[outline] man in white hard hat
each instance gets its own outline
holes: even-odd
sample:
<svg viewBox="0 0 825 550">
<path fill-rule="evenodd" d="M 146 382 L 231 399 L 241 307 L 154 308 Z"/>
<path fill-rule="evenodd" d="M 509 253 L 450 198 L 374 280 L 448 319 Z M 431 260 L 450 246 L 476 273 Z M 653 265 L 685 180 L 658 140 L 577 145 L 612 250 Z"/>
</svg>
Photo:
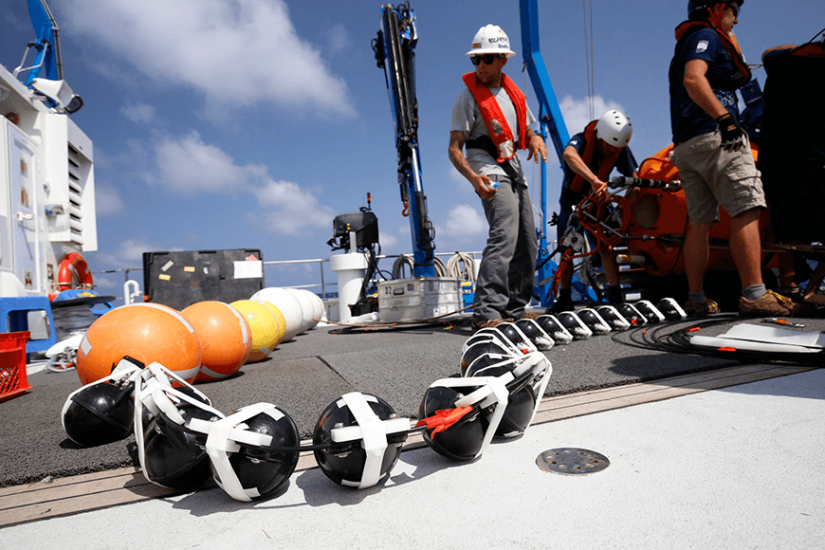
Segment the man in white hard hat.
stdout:
<svg viewBox="0 0 825 550">
<path fill-rule="evenodd" d="M 564 171 L 557 230 L 558 239 L 563 240 L 575 208 L 587 195 L 603 199 L 607 194 L 607 182 L 614 167 L 624 176 L 633 176 L 638 166 L 628 145 L 633 133 L 632 123 L 628 117 L 616 110 L 610 110 L 599 119 L 589 123 L 582 132 L 573 136 L 563 151 Z M 617 262 L 611 246 L 601 242 L 599 249 L 603 269 L 608 282 L 607 292 L 610 304 L 623 303 Z M 572 266 L 568 264 L 560 274 L 558 294 L 553 308 L 555 312 L 570 311 L 574 309 L 572 298 Z"/>
<path fill-rule="evenodd" d="M 449 156 L 455 167 L 471 184 L 481 199 L 490 229 L 478 275 L 473 308 L 473 330 L 495 326 L 501 322 L 538 315 L 524 312 L 532 298 L 537 250 L 537 238 L 531 202 L 516 149 L 528 149 L 528 159 L 546 159 L 547 151 L 543 139 L 528 126 L 536 120 L 527 106 L 525 95 L 502 71 L 509 57 L 514 56 L 507 35 L 498 26 L 488 25 L 477 31 L 468 54 L 476 70 L 462 76 L 466 88 L 457 96 L 452 109 Z"/>
</svg>

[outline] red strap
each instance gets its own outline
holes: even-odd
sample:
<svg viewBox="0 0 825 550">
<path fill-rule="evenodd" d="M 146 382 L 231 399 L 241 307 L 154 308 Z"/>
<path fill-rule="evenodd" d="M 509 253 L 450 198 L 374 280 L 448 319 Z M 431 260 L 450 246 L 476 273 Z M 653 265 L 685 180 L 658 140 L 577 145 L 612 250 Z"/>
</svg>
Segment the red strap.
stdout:
<svg viewBox="0 0 825 550">
<path fill-rule="evenodd" d="M 434 437 L 436 434 L 444 431 L 455 424 L 474 409 L 472 406 L 465 406 L 463 407 L 457 407 L 453 409 L 445 409 L 436 411 L 435 415 L 422 419 L 416 424 L 416 428 L 426 424 L 427 430 L 433 430 L 430 437 Z"/>
</svg>

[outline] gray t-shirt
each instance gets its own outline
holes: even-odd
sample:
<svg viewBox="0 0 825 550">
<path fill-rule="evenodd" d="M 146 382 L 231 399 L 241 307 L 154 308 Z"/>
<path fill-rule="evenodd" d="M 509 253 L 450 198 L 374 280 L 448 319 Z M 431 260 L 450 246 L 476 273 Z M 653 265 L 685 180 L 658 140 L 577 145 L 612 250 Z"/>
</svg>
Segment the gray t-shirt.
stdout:
<svg viewBox="0 0 825 550">
<path fill-rule="evenodd" d="M 467 140 L 490 135 L 479 109 L 469 89 L 465 87 L 457 96 L 453 105 L 451 117 L 450 131 L 461 131 Z M 478 174 L 508 176 L 504 170 L 489 153 L 483 150 L 474 148 L 465 150 L 465 156 L 471 168 Z M 517 139 L 519 132 L 515 108 L 509 96 L 504 88 L 491 88 L 490 90 L 496 99 L 512 132 Z M 518 172 L 522 173 L 519 157 L 515 155 L 510 161 Z M 527 111 L 527 122 L 530 126 L 536 120 L 528 106 Z M 522 182 L 526 185 L 526 179 L 522 178 Z"/>
</svg>

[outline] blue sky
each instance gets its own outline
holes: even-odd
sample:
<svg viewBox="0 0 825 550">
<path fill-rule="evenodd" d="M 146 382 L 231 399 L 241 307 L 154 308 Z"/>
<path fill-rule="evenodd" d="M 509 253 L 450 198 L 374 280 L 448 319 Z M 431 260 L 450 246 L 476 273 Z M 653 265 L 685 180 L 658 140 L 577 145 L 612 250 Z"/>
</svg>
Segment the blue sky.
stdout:
<svg viewBox="0 0 825 550">
<path fill-rule="evenodd" d="M 365 206 L 370 191 L 384 254 L 411 252 L 409 221 L 401 215 L 391 112 L 382 71 L 376 67 L 370 43 L 379 28 L 380 1 L 190 0 L 51 0 L 50 5 L 60 26 L 65 78 L 86 106 L 72 117 L 94 142 L 99 251 L 85 254 L 93 271 L 141 266 L 144 251 L 260 248 L 266 261 L 328 257 L 332 217 Z M 461 2 L 412 0 L 419 36 L 416 61 L 423 182 L 439 252 L 482 251 L 487 231 L 479 199 L 447 160 L 450 108 L 461 87 L 460 75 L 473 69 L 465 55 L 478 28 L 492 22 L 507 31 L 517 55 L 504 70 L 526 91 L 534 113 L 539 109 L 523 72 L 517 0 Z M 592 1 L 596 115 L 615 107 L 630 115 L 635 131 L 631 146 L 639 161 L 670 143 L 667 68 L 674 46 L 673 29 L 685 16 L 687 1 L 596 0 Z M 539 1 L 541 49 L 571 136 L 589 120 L 583 3 Z M 810 40 L 825 24 L 825 3 L 821 0 L 746 0 L 735 31 L 748 61 L 755 64 L 766 47 Z M 4 0 L 0 28 L 0 61 L 9 71 L 18 65 L 27 42 L 34 38 L 25 0 Z M 287 286 L 319 281 L 317 266 L 266 269 L 266 286 Z M 548 158 L 549 212 L 555 209 L 561 175 L 554 153 Z M 122 296 L 123 275 L 96 275 L 99 292 Z M 538 209 L 540 178 L 535 170 L 534 200 Z M 764 83 L 764 70 L 755 70 L 755 76 Z M 533 181 L 532 163 L 525 174 Z"/>
</svg>

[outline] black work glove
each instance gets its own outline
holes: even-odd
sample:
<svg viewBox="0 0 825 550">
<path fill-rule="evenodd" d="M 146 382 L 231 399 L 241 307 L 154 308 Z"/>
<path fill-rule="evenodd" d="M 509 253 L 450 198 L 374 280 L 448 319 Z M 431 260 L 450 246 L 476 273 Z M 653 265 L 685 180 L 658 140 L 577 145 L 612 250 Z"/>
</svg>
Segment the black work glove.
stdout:
<svg viewBox="0 0 825 550">
<path fill-rule="evenodd" d="M 729 113 L 726 114 L 716 119 L 721 136 L 721 147 L 728 151 L 738 151 L 745 143 L 745 133 L 735 118 Z"/>
</svg>

